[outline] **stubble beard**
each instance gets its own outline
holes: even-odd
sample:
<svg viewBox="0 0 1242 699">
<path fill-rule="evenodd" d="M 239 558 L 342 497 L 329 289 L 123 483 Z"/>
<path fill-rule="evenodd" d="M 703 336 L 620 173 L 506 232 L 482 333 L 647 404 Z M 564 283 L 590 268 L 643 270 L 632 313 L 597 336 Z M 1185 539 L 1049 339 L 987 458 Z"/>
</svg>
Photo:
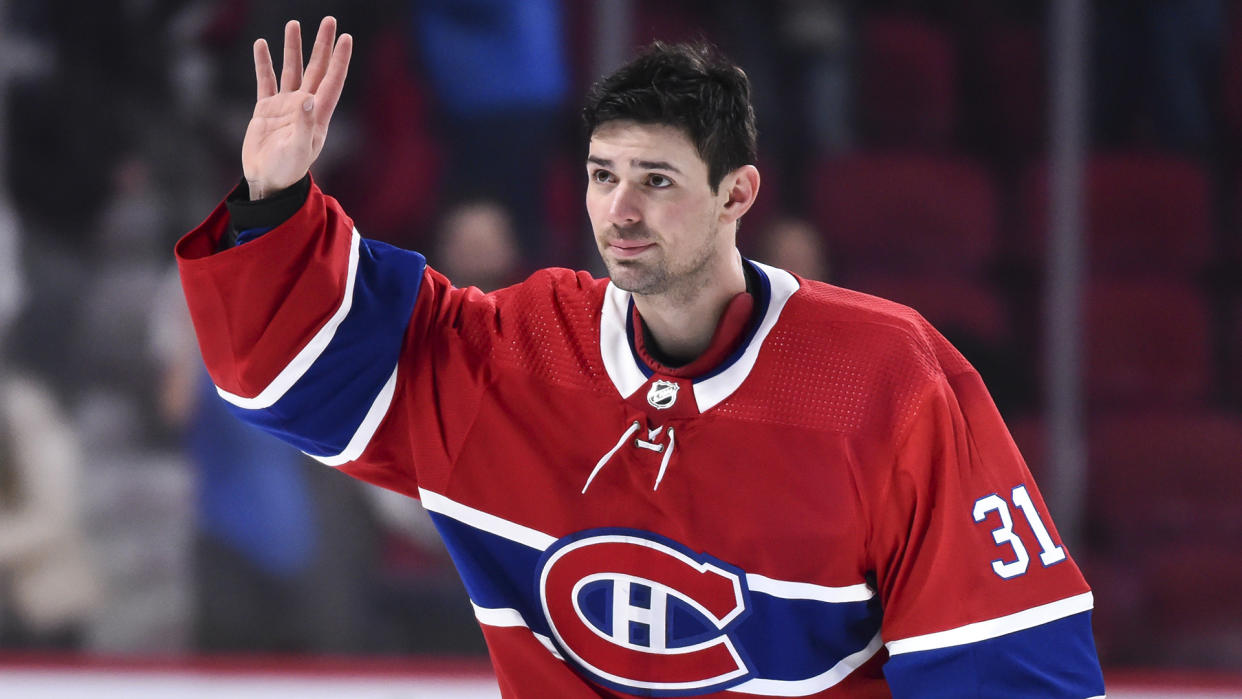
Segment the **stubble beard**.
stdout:
<svg viewBox="0 0 1242 699">
<path fill-rule="evenodd" d="M 658 258 L 650 261 L 641 259 L 621 260 L 604 258 L 612 283 L 620 289 L 637 295 L 650 296 L 664 296 L 676 299 L 689 299 L 708 283 L 717 230 L 709 230 L 703 239 L 703 243 L 684 264 L 675 266 L 670 264 L 663 248 L 659 250 L 661 254 Z"/>
</svg>

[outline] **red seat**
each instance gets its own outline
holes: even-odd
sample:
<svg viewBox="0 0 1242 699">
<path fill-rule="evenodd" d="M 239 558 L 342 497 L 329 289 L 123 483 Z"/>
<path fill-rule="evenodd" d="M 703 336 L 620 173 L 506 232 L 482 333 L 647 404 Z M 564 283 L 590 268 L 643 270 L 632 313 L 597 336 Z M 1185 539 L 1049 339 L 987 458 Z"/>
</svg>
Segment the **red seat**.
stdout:
<svg viewBox="0 0 1242 699">
<path fill-rule="evenodd" d="M 942 147 L 949 144 L 956 126 L 958 81 L 956 57 L 950 38 L 934 25 L 916 18 L 892 16 L 874 18 L 866 22 L 861 33 L 858 103 L 859 124 L 866 143 L 876 146 Z"/>
<path fill-rule="evenodd" d="M 1095 540 L 1094 567 L 1085 567 L 1104 601 L 1100 632 L 1109 638 L 1106 644 L 1144 660 L 1185 652 L 1197 642 L 1210 642 L 1194 651 L 1204 662 L 1220 638 L 1210 634 L 1242 633 L 1242 598 L 1236 593 L 1242 586 L 1242 515 L 1238 507 L 1242 487 L 1242 416 L 1229 413 L 1149 411 L 1136 414 L 1108 414 L 1092 420 L 1089 436 L 1089 485 L 1086 501 L 1088 528 Z M 1141 639 L 1127 638 L 1141 632 Z"/>
<path fill-rule="evenodd" d="M 1134 413 L 1109 413 L 1092 420 L 1089 433 L 1090 481 L 1088 492 L 1089 514 L 1104 543 L 1126 555 L 1153 547 L 1219 543 L 1234 546 L 1242 539 L 1242 511 L 1239 507 L 1239 496 L 1242 492 L 1242 415 L 1197 411 L 1186 413 L 1155 409 Z"/>
<path fill-rule="evenodd" d="M 1101 659 L 1108 665 L 1144 666 L 1161 663 L 1186 664 L 1201 667 L 1237 668 L 1242 661 L 1242 646 L 1235 640 L 1242 635 L 1242 599 L 1236 592 L 1242 588 L 1242 553 L 1235 544 L 1201 544 L 1190 540 L 1183 545 L 1154 546 L 1126 555 L 1092 552 L 1084 554 L 1081 547 L 1073 555 L 1096 594 L 1092 622 Z"/>
<path fill-rule="evenodd" d="M 1178 156 L 1163 154 L 1124 153 L 1092 156 L 1085 171 L 1085 229 L 1091 270 L 1109 275 L 1188 276 L 1201 271 L 1211 255 L 1212 239 L 1211 199 L 1208 178 L 1199 166 Z M 1047 164 L 1038 164 L 1028 172 L 1022 186 L 1026 226 L 1022 253 L 1042 260 L 1049 231 Z"/>
<path fill-rule="evenodd" d="M 1165 626 L 1180 626 L 1195 622 L 1221 622 L 1222 618 L 1231 619 L 1235 630 L 1242 625 L 1242 600 L 1237 593 L 1242 587 L 1242 551 L 1236 544 L 1226 545 L 1219 542 L 1205 543 L 1190 541 L 1152 556 L 1153 564 L 1149 569 L 1153 600 L 1158 622 Z M 1188 571 L 1196 571 L 1193 593 L 1188 594 L 1187 585 Z M 1235 489 L 1242 485 L 1234 482 Z"/>
<path fill-rule="evenodd" d="M 1168 281 L 1147 281 L 1105 280 L 1088 285 L 1084 328 L 1086 335 L 1085 361 L 1087 398 L 1098 407 L 1131 406 L 1141 404 L 1183 407 L 1199 405 L 1207 398 L 1210 386 L 1211 346 L 1208 308 L 1202 294 L 1190 284 Z"/>
<path fill-rule="evenodd" d="M 869 154 L 861 153 L 823 162 L 816 173 L 813 208 L 816 224 L 827 234 L 833 256 L 840 258 L 841 268 L 860 273 L 875 269 L 890 273 L 910 271 L 955 275 L 978 275 L 995 253 L 997 228 L 997 206 L 994 182 L 983 168 L 963 158 L 891 153 Z"/>
</svg>

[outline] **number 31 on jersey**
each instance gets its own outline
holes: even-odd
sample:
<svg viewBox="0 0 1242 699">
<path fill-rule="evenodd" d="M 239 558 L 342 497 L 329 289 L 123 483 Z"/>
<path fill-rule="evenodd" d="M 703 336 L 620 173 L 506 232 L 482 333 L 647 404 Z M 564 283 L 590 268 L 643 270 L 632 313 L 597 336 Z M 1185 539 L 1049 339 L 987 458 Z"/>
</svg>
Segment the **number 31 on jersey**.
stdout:
<svg viewBox="0 0 1242 699">
<path fill-rule="evenodd" d="M 1030 557 L 1022 540 L 1013 530 L 1014 523 L 1008 503 L 998 494 L 991 494 L 976 501 L 973 510 L 973 518 L 976 523 L 982 523 L 993 510 L 999 515 L 1001 526 L 991 532 L 997 546 L 1010 545 L 1016 558 L 1007 562 L 1002 559 L 993 560 L 991 564 L 995 573 L 1002 578 L 1008 579 L 1024 574 L 1029 567 Z M 1012 490 L 1011 501 L 1024 515 L 1041 548 L 1040 559 L 1045 568 L 1066 559 L 1066 555 L 1063 547 L 1055 545 L 1025 486 L 1021 484 Z"/>
</svg>

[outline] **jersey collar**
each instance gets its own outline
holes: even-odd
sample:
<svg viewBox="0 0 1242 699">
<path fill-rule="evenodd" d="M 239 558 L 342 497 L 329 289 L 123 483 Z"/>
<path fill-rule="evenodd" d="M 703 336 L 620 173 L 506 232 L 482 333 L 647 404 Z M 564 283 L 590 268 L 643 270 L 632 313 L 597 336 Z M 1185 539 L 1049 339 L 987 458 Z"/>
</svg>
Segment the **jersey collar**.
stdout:
<svg viewBox="0 0 1242 699">
<path fill-rule="evenodd" d="M 790 272 L 744 259 L 757 273 L 760 287 L 755 290 L 758 322 L 754 324 L 736 350 L 720 364 L 692 381 L 696 401 L 700 411 L 704 412 L 720 403 L 739 388 L 753 369 L 763 342 L 777 321 L 787 301 L 798 288 L 798 282 Z M 605 293 L 600 330 L 601 354 L 607 374 L 622 398 L 628 398 L 648 381 L 652 371 L 638 355 L 633 343 L 631 315 L 633 307 L 632 295 L 609 282 Z"/>
</svg>

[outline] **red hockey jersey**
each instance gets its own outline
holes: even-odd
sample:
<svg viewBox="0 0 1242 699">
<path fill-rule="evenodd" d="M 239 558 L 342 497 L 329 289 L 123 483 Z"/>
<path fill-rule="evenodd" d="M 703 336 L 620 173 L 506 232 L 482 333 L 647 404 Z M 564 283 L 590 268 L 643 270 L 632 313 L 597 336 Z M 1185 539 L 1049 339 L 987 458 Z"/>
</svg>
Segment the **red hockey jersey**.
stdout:
<svg viewBox="0 0 1242 699">
<path fill-rule="evenodd" d="M 733 353 L 702 375 L 686 378 L 655 372 L 637 350 L 630 294 L 585 273 L 550 269 L 492 295 L 454 287 L 416 254 L 362 238 L 335 201 L 315 188 L 294 217 L 251 242 L 216 253 L 229 221 L 223 205 L 176 246 L 181 275 L 207 366 L 220 394 L 239 415 L 358 478 L 417 497 L 431 513 L 467 586 L 505 697 L 730 696 L 903 697 L 1093 697 L 1105 692 L 1090 630 L 1091 592 L 1058 537 L 1038 491 L 976 372 L 932 327 L 910 309 L 753 263 L 755 318 Z"/>
</svg>

